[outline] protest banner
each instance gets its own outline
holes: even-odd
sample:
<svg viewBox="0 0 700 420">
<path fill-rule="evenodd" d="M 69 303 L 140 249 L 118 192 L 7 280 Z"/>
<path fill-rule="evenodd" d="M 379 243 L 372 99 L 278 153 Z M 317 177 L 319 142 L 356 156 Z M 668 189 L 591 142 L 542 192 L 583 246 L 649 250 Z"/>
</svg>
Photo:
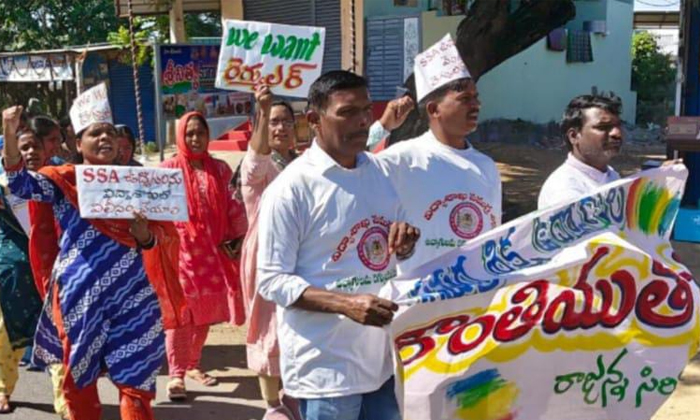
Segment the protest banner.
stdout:
<svg viewBox="0 0 700 420">
<path fill-rule="evenodd" d="M 250 92 L 261 82 L 270 86 L 272 92 L 278 95 L 306 98 L 310 86 L 321 74 L 324 49 L 325 28 L 276 24 L 251 21 L 225 20 L 215 86 L 218 88 Z"/>
<path fill-rule="evenodd" d="M 150 220 L 188 221 L 186 193 L 182 171 L 178 169 L 136 167 L 77 165 L 76 172 L 80 215 L 84 218 L 107 219 L 133 219 L 133 212 L 140 212 Z"/>
<path fill-rule="evenodd" d="M 387 284 L 384 291 L 402 306 L 390 327 L 397 357 L 397 395 L 406 420 L 446 419 L 517 420 L 630 420 L 649 419 L 675 389 L 687 361 L 697 353 L 700 342 L 699 290 L 689 270 L 678 261 L 669 239 L 687 176 L 685 167 L 678 165 L 653 170 L 612 183 L 577 201 L 531 213 L 476 238 L 437 259 Z"/>
</svg>

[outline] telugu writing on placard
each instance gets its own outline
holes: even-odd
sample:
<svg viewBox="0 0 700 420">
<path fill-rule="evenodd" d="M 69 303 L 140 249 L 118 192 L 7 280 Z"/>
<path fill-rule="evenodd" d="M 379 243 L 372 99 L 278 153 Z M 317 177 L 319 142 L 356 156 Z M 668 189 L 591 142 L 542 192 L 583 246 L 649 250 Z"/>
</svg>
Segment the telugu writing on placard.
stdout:
<svg viewBox="0 0 700 420">
<path fill-rule="evenodd" d="M 175 221 L 188 221 L 186 193 L 182 171 L 178 169 L 78 165 L 77 170 L 77 181 L 80 215 L 85 218 L 108 219 L 132 219 L 135 211 L 141 213 L 150 220 Z"/>
<path fill-rule="evenodd" d="M 75 99 L 70 111 L 70 116 L 76 132 L 79 132 L 93 123 L 105 122 L 112 123 L 112 113 L 109 103 L 109 99 L 106 85 L 102 83 L 86 91 Z"/>
<path fill-rule="evenodd" d="M 298 97 L 306 97 L 311 84 L 320 76 L 323 58 L 325 34 L 325 28 L 284 25 L 250 21 L 226 20 L 220 53 L 215 86 L 218 88 L 251 92 L 258 84 L 268 84 L 274 94 Z"/>
</svg>

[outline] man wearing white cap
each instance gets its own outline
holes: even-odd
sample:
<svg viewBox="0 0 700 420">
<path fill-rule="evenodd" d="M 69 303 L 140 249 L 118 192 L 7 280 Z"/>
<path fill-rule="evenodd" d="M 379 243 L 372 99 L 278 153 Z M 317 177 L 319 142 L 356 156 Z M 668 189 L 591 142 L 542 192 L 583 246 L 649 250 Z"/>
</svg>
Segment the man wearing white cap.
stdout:
<svg viewBox="0 0 700 420">
<path fill-rule="evenodd" d="M 440 41 L 416 57 L 414 69 L 419 110 L 429 122 L 429 130 L 419 137 L 396 144 L 378 155 L 385 171 L 391 180 L 407 213 L 408 221 L 420 229 L 421 236 L 414 257 L 399 264 L 399 273 L 406 273 L 500 224 L 501 218 L 501 183 L 499 173 L 493 160 L 473 148 L 465 137 L 476 129 L 480 105 L 477 89 L 449 34 Z"/>
<path fill-rule="evenodd" d="M 151 223 L 135 213 L 135 221 L 83 219 L 79 211 L 75 166 L 43 167 L 39 172 L 29 171 L 22 162 L 13 130 L 17 122 L 8 118 L 6 133 L 10 133 L 3 148 L 4 163 L 12 193 L 26 199 L 50 204 L 61 229 L 60 250 L 53 266 L 50 286 L 35 338 L 34 356 L 37 362 L 48 364 L 63 363 L 67 371 L 63 387 L 71 420 L 98 420 L 101 415 L 96 381 L 105 369 L 120 391 L 120 410 L 122 419 L 154 419 L 150 404 L 155 392 L 155 380 L 165 354 L 163 323 L 169 320 L 167 309 L 173 307 L 173 300 L 159 300 L 150 282 L 155 282 L 157 289 L 178 290 L 165 285 L 164 268 L 177 258 L 177 233 L 171 224 Z M 77 145 L 86 165 L 110 165 L 116 160 L 118 150 L 105 85 L 99 85 L 77 98 L 70 113 L 79 138 Z M 175 277 L 169 282 L 175 287 L 180 287 Z M 185 299 L 181 294 L 173 298 Z"/>
</svg>

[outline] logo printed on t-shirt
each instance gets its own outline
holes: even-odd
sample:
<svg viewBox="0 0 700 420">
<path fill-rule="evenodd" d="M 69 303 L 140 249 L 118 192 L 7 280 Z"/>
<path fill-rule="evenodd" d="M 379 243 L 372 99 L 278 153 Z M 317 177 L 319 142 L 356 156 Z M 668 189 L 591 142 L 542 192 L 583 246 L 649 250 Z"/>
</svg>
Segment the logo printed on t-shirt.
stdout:
<svg viewBox="0 0 700 420">
<path fill-rule="evenodd" d="M 477 236 L 482 232 L 484 224 L 482 211 L 477 206 L 470 202 L 463 202 L 454 207 L 450 214 L 449 221 L 452 231 L 461 238 L 466 239 L 471 239 Z"/>
<path fill-rule="evenodd" d="M 374 271 L 381 271 L 387 268 L 390 260 L 390 256 L 388 250 L 388 234 L 385 228 L 381 226 L 374 226 L 366 231 L 361 238 L 357 248 L 359 258 L 365 266 Z"/>
<path fill-rule="evenodd" d="M 373 215 L 354 224 L 348 233 L 341 240 L 331 258 L 331 262 L 338 262 L 348 250 L 355 246 L 357 250 L 357 254 L 362 264 L 374 271 L 382 271 L 388 267 L 390 256 L 388 250 L 388 233 L 392 222 L 383 216 Z"/>
</svg>

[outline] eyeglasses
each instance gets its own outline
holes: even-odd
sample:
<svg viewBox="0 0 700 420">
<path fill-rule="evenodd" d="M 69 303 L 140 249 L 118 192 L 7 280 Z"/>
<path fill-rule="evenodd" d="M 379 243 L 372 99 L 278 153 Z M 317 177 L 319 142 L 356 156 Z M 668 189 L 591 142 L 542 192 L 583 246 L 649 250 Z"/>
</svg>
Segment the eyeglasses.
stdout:
<svg viewBox="0 0 700 420">
<path fill-rule="evenodd" d="M 290 120 L 270 120 L 269 123 L 269 127 L 273 127 L 273 128 L 278 126 L 281 125 L 285 128 L 290 128 L 294 126 L 294 121 Z"/>
</svg>

